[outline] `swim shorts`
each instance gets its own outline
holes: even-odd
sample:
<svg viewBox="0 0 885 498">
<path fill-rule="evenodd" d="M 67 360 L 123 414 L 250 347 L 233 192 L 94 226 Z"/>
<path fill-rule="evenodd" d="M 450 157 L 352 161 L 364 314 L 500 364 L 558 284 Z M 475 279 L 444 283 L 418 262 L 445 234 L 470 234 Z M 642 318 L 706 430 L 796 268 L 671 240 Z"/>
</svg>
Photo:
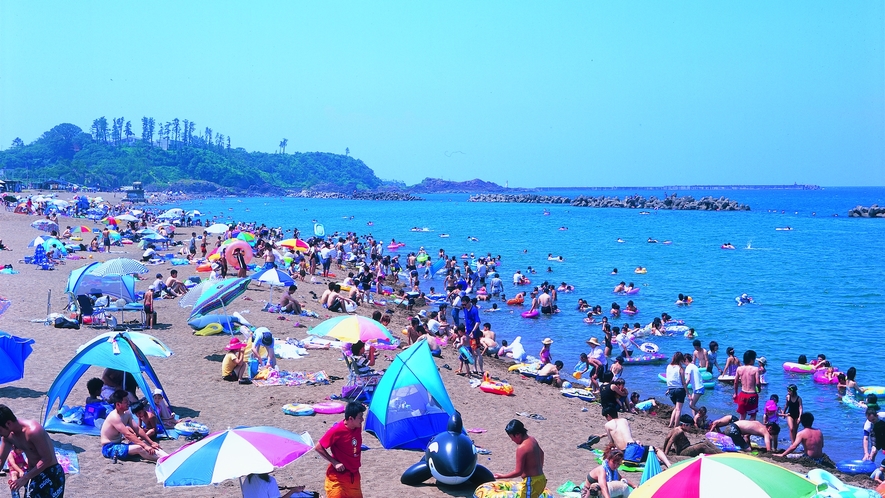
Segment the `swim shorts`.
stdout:
<svg viewBox="0 0 885 498">
<path fill-rule="evenodd" d="M 546 487 L 547 481 L 546 477 L 543 475 L 538 475 L 540 476 L 526 477 L 519 484 L 517 494 L 518 498 L 539 498 L 544 492 Z"/>
<path fill-rule="evenodd" d="M 362 498 L 363 495 L 361 491 L 360 474 L 354 474 L 349 471 L 338 473 L 333 470 L 327 470 L 324 488 L 327 498 Z"/>
<path fill-rule="evenodd" d="M 125 443 L 107 443 L 102 446 L 102 454 L 105 458 L 112 459 L 117 459 L 124 460 L 129 458 L 129 444 Z"/>
<path fill-rule="evenodd" d="M 28 485 L 28 491 L 27 496 L 33 498 L 59 498 L 64 496 L 65 481 L 65 477 L 63 469 L 61 465 L 57 463 L 47 468 L 39 474 L 31 479 Z"/>
<path fill-rule="evenodd" d="M 650 447 L 641 445 L 635 442 L 629 442 L 624 451 L 624 461 L 626 462 L 638 464 L 646 461 L 647 460 Z"/>
<path fill-rule="evenodd" d="M 684 403 L 686 395 L 686 390 L 683 388 L 673 388 L 668 390 L 667 394 L 669 397 L 672 403 L 676 404 L 677 403 Z"/>
<path fill-rule="evenodd" d="M 758 411 L 758 395 L 754 393 L 748 393 L 741 391 L 736 398 L 737 408 L 737 412 L 743 416 L 755 416 Z"/>
<path fill-rule="evenodd" d="M 550 375 L 540 376 L 541 375 L 537 376 L 536 377 L 537 382 L 545 384 L 552 384 L 554 379 L 554 375 Z"/>
<path fill-rule="evenodd" d="M 551 314 L 553 313 L 553 309 L 552 306 L 543 306 L 540 308 L 540 312 L 543 314 Z"/>
<path fill-rule="evenodd" d="M 703 386 L 699 389 L 695 389 L 693 393 L 693 394 L 702 395 L 705 393 L 705 389 Z"/>
</svg>

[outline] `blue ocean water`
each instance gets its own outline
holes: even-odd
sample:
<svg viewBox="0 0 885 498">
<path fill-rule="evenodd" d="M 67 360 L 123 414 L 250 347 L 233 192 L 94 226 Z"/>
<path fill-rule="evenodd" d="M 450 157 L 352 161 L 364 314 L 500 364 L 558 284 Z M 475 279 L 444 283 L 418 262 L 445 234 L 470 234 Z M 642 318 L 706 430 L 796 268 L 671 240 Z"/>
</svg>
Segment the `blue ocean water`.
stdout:
<svg viewBox="0 0 885 498">
<path fill-rule="evenodd" d="M 885 220 L 849 219 L 846 211 L 857 205 L 885 204 L 885 188 L 830 188 L 815 191 L 781 190 L 682 191 L 678 195 L 726 197 L 751 206 L 750 212 L 657 211 L 643 217 L 637 210 L 580 208 L 558 205 L 470 203 L 465 195 L 430 195 L 425 202 L 382 202 L 281 198 L 229 198 L 186 201 L 175 206 L 200 211 L 219 220 L 255 221 L 311 234 L 314 219 L 325 225 L 326 234 L 351 231 L 405 242 L 404 255 L 423 246 L 432 256 L 442 247 L 452 256 L 466 253 L 502 255 L 506 295 L 520 291 L 509 283 L 514 270 L 538 269 L 532 282 L 566 282 L 575 286 L 575 293 L 559 295 L 560 314 L 528 321 L 499 301 L 502 312 L 483 314 L 502 340 L 520 336 L 530 354 L 536 354 L 544 337 L 554 338 L 553 357 L 572 367 L 590 336 L 602 337 L 600 327 L 584 324 L 575 306 L 580 297 L 607 310 L 614 301 L 623 307 L 628 299 L 610 292 L 619 281 L 633 282 L 643 290 L 632 298 L 641 312 L 628 320 L 646 324 L 664 311 L 694 328 L 705 345 L 712 339 L 720 343 L 720 364 L 724 363 L 726 346 L 734 346 L 739 357 L 748 348 L 769 359 L 768 386 L 762 390 L 760 406 L 774 392 L 784 399 L 787 383 L 797 383 L 806 410 L 813 413 L 826 438 L 825 450 L 836 460 L 861 457 L 863 412 L 837 401 L 835 386 L 814 385 L 810 376 L 783 373 L 781 363 L 824 352 L 842 372 L 855 365 L 860 385 L 885 386 L 880 344 L 885 322 L 883 255 L 885 251 Z M 630 366 L 625 373 L 629 390 L 664 399 L 664 387 L 655 376 L 664 366 Z M 700 400 L 714 418 L 735 411 L 729 387 L 722 385 L 704 395 Z M 663 353 L 692 350 L 690 341 L 681 337 L 655 338 Z M 562 195 L 665 195 L 654 191 L 567 191 L 544 192 Z M 756 305 L 737 307 L 734 298 L 744 292 L 756 298 Z M 678 308 L 674 303 L 679 292 L 693 296 L 694 305 Z M 547 254 L 562 255 L 564 262 L 547 261 Z M 719 249 L 724 242 L 734 243 L 738 250 Z M 634 267 L 646 266 L 648 274 L 633 274 Z M 429 227 L 432 232 L 410 232 L 411 227 Z M 441 281 L 427 281 L 424 291 L 431 285 L 441 288 Z M 673 244 L 648 244 L 649 237 Z M 784 429 L 780 448 L 789 443 Z M 774 230 L 788 225 L 792 231 Z M 616 267 L 620 275 L 609 274 Z"/>
</svg>

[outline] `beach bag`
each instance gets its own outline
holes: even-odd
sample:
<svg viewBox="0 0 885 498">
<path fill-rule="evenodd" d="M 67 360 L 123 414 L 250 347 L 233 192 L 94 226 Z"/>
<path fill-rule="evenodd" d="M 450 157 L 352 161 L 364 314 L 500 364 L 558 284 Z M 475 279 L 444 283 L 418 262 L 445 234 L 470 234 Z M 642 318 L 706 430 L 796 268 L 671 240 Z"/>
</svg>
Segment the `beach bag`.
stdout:
<svg viewBox="0 0 885 498">
<path fill-rule="evenodd" d="M 96 420 L 105 419 L 111 408 L 109 405 L 102 403 L 92 403 L 86 405 L 84 409 L 83 423 L 90 426 L 94 425 Z"/>
<path fill-rule="evenodd" d="M 80 324 L 75 320 L 71 320 L 62 316 L 59 316 L 54 321 L 54 328 L 76 329 L 80 329 Z"/>
</svg>

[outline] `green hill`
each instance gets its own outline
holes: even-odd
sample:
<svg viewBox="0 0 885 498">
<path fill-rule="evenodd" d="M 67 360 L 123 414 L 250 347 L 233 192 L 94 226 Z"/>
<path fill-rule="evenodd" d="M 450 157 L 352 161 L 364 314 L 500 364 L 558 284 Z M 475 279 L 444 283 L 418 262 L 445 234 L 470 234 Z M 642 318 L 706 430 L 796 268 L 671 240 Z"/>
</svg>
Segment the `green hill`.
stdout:
<svg viewBox="0 0 885 498">
<path fill-rule="evenodd" d="M 27 145 L 17 138 L 10 148 L 0 152 L 0 178 L 36 183 L 47 180 L 56 180 L 105 189 L 116 189 L 140 180 L 148 190 L 175 189 L 208 192 L 223 190 L 232 193 L 282 193 L 287 190 L 307 189 L 346 192 L 377 189 L 383 183 L 365 163 L 349 156 L 322 152 L 284 153 L 286 140 L 281 144 L 281 153 L 249 152 L 241 148 L 230 148 L 230 139 L 217 134 L 212 141 L 212 130 L 206 129 L 208 140 L 190 133 L 170 133 L 167 125 L 164 138 L 155 140 L 153 134 L 138 139 L 120 119 L 111 133 L 96 120 L 91 134 L 72 124 L 61 124 L 44 133 L 39 139 Z"/>
</svg>

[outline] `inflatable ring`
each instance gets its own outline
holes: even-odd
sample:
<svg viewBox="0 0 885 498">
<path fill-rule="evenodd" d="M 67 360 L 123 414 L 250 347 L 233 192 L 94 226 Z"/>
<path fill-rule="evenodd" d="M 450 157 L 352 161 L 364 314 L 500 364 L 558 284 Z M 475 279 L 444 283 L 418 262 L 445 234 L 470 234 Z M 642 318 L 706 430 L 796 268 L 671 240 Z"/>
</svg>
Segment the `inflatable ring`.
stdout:
<svg viewBox="0 0 885 498">
<path fill-rule="evenodd" d="M 867 386 L 862 389 L 862 394 L 865 395 L 874 394 L 878 397 L 885 396 L 885 387 L 879 386 Z"/>
<path fill-rule="evenodd" d="M 531 310 L 521 313 L 522 318 L 534 319 L 538 318 L 540 314 L 538 310 Z"/>
<path fill-rule="evenodd" d="M 473 356 L 470 350 L 466 346 L 461 346 L 458 351 L 459 351 L 461 358 L 469 364 L 472 365 L 474 362 Z"/>
<path fill-rule="evenodd" d="M 492 482 L 483 484 L 476 488 L 474 492 L 474 498 L 515 498 L 520 496 L 519 491 L 522 483 L 515 481 L 494 481 Z M 539 498 L 553 498 L 555 495 L 549 489 L 545 489 L 539 496 Z"/>
<path fill-rule="evenodd" d="M 283 413 L 288 415 L 299 416 L 307 416 L 314 415 L 314 411 L 311 405 L 303 404 L 285 404 L 282 408 Z"/>
<path fill-rule="evenodd" d="M 204 263 L 197 266 L 196 269 L 197 272 L 210 272 L 211 270 L 211 265 L 208 263 Z"/>
<path fill-rule="evenodd" d="M 507 300 L 505 304 L 512 305 L 520 305 L 524 304 L 524 298 L 520 297 L 518 298 L 512 298 Z"/>
<path fill-rule="evenodd" d="M 191 420 L 185 420 L 175 425 L 175 430 L 182 436 L 189 437 L 195 434 L 201 434 L 205 436 L 209 434 L 209 430 L 207 426 L 198 423 Z"/>
<path fill-rule="evenodd" d="M 513 394 L 513 387 L 509 383 L 493 381 L 487 371 L 484 375 L 483 381 L 479 387 L 483 392 L 507 396 Z"/>
<path fill-rule="evenodd" d="M 643 352 L 652 354 L 654 353 L 658 353 L 659 349 L 659 348 L 656 344 L 648 342 L 647 342 L 640 344 L 640 348 Z"/>
<path fill-rule="evenodd" d="M 836 467 L 838 470 L 847 474 L 855 475 L 860 474 L 871 474 L 879 466 L 874 461 L 866 460 L 844 460 L 836 463 Z"/>
<path fill-rule="evenodd" d="M 511 365 L 508 369 L 508 371 L 515 371 L 520 370 L 518 369 L 528 366 L 524 363 L 517 363 L 513 365 Z"/>
<path fill-rule="evenodd" d="M 807 364 L 801 364 L 793 362 L 784 362 L 783 367 L 784 371 L 788 372 L 797 373 L 802 373 L 806 374 L 809 373 L 813 373 L 815 369 L 813 365 Z"/>
<path fill-rule="evenodd" d="M 215 335 L 220 333 L 224 331 L 224 327 L 219 323 L 210 323 L 204 327 L 193 332 L 193 334 L 199 336 L 204 336 Z"/>
<path fill-rule="evenodd" d="M 343 403 L 331 401 L 325 401 L 327 402 L 322 402 L 312 405 L 312 408 L 315 413 L 322 414 L 339 414 L 344 412 L 346 405 Z"/>
</svg>

